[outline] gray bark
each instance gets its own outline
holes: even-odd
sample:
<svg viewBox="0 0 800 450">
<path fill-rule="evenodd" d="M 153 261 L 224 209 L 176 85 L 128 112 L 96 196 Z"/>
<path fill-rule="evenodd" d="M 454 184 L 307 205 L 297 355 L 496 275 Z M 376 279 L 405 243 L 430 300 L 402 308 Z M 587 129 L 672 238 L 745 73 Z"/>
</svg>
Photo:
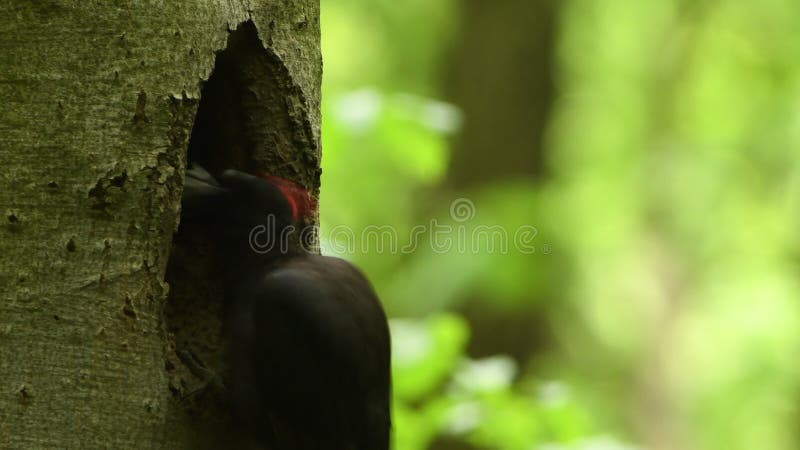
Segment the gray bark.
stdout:
<svg viewBox="0 0 800 450">
<path fill-rule="evenodd" d="M 319 176 L 319 89 L 321 73 L 318 1 L 187 1 L 129 0 L 104 3 L 72 0 L 15 1 L 0 4 L 0 286 L 0 448 L 186 448 L 195 432 L 176 396 L 176 364 L 164 314 L 168 288 L 163 277 L 179 217 L 180 194 L 190 132 L 200 98 L 201 82 L 210 76 L 217 51 L 224 49 L 231 29 L 251 20 L 259 38 L 251 73 L 258 77 L 247 86 L 250 101 L 245 107 L 250 165 L 295 177 L 317 192 Z"/>
</svg>

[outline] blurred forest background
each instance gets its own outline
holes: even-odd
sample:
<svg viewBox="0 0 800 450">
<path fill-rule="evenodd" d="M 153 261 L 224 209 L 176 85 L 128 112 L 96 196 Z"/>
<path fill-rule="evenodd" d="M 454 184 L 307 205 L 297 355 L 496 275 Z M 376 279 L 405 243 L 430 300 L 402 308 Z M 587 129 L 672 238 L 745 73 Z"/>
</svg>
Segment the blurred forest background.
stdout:
<svg viewBox="0 0 800 450">
<path fill-rule="evenodd" d="M 353 260 L 369 274 L 393 319 L 395 450 L 441 449 L 562 450 L 650 449 L 655 450 L 779 450 L 800 448 L 800 241 L 800 4 L 794 1 L 577 0 L 551 1 L 513 0 L 322 0 L 323 90 L 323 185 L 321 211 L 323 251 Z M 535 226 L 534 252 L 488 245 L 444 251 L 412 230 L 433 220 L 458 227 L 500 226 L 512 233 L 524 225 Z M 352 249 L 338 241 L 344 224 L 358 235 L 369 226 L 393 226 L 401 246 L 416 242 L 415 252 L 401 252 L 359 240 Z M 474 204 L 474 218 L 451 218 L 451 204 L 462 197 Z"/>
</svg>

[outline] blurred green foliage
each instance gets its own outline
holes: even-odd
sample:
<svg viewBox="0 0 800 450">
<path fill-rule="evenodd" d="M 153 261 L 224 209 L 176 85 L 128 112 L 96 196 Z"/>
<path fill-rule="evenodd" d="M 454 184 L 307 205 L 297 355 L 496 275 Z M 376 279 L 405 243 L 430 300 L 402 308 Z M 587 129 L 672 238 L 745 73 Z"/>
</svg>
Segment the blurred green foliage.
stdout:
<svg viewBox="0 0 800 450">
<path fill-rule="evenodd" d="M 460 42 L 462 5 L 459 1 L 323 0 L 323 186 L 321 204 L 323 250 L 355 261 L 369 274 L 393 319 L 395 449 L 400 450 L 435 448 L 540 449 L 794 449 L 800 445 L 800 357 L 799 255 L 800 190 L 800 5 L 787 0 L 747 1 L 620 0 L 559 2 L 556 74 L 557 95 L 548 125 L 548 175 L 540 180 L 510 179 L 456 192 L 446 187 L 452 140 L 463 122 L 463 112 L 441 100 L 449 50 Z M 551 338 L 523 361 L 504 355 L 469 357 L 468 348 L 481 316 L 467 318 L 456 311 L 476 298 L 486 311 L 539 317 Z M 429 236 L 413 236 L 414 227 L 431 222 L 473 230 L 482 224 L 514 231 L 525 225 L 536 226 L 535 253 L 482 247 L 477 251 L 437 251 Z M 335 231 L 346 225 L 357 237 L 369 226 L 394 226 L 398 250 L 415 243 L 415 251 L 394 251 L 357 239 L 351 249 Z M 471 200 L 476 214 L 467 222 L 454 220 L 449 207 L 457 197 Z"/>
</svg>

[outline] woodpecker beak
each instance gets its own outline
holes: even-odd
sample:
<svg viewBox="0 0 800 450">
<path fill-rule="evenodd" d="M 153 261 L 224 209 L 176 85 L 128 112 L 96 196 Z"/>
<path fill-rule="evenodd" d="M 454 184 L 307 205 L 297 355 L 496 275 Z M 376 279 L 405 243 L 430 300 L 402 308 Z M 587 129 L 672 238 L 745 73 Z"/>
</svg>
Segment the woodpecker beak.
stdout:
<svg viewBox="0 0 800 450">
<path fill-rule="evenodd" d="M 189 214 L 194 215 L 206 210 L 222 200 L 227 195 L 229 191 L 221 186 L 217 180 L 213 177 L 201 166 L 193 162 L 187 170 L 182 197 L 182 207 L 185 212 Z"/>
<path fill-rule="evenodd" d="M 185 199 L 188 196 L 208 197 L 218 195 L 225 191 L 220 185 L 218 181 L 211 176 L 203 167 L 195 163 L 191 163 L 190 167 L 186 170 L 186 175 L 183 194 Z"/>
</svg>

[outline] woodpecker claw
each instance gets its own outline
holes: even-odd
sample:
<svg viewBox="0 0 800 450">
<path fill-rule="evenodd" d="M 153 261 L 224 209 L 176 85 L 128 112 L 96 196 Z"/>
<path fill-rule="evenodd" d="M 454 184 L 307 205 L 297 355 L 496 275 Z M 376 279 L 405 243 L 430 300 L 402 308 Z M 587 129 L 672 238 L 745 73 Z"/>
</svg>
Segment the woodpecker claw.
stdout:
<svg viewBox="0 0 800 450">
<path fill-rule="evenodd" d="M 202 381 L 201 386 L 191 391 L 182 398 L 184 400 L 194 397 L 204 395 L 210 391 L 216 394 L 223 394 L 228 391 L 221 377 L 207 367 L 198 356 L 189 350 L 180 350 L 175 353 L 191 373 L 196 377 Z"/>
</svg>

